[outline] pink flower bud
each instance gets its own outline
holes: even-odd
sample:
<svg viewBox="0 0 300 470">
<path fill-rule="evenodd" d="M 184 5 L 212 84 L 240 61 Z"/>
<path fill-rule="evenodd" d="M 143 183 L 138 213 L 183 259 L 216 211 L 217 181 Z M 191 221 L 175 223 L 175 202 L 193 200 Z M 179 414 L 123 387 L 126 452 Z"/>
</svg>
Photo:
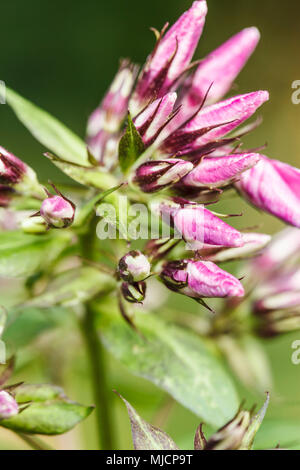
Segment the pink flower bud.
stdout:
<svg viewBox="0 0 300 470">
<path fill-rule="evenodd" d="M 253 204 L 257 207 L 277 217 L 290 224 L 300 228 L 300 170 L 289 165 L 275 160 L 271 160 L 262 155 L 260 162 L 254 167 L 242 175 L 240 181 L 237 185 L 238 190 Z"/>
<path fill-rule="evenodd" d="M 136 171 L 134 179 L 134 182 L 139 185 L 142 191 L 149 193 L 156 192 L 173 185 L 179 181 L 193 169 L 193 163 L 178 159 L 167 159 L 160 161 L 152 160 L 140 166 Z"/>
<path fill-rule="evenodd" d="M 123 282 L 121 288 L 122 294 L 126 301 L 130 303 L 141 303 L 144 301 L 146 293 L 146 283 L 142 281 L 141 282 L 133 283 Z"/>
<path fill-rule="evenodd" d="M 236 181 L 243 172 L 251 168 L 259 162 L 260 156 L 254 153 L 245 153 L 243 154 L 237 154 L 221 157 L 207 157 L 201 160 L 199 164 L 182 180 L 182 185 L 187 186 L 201 188 L 209 188 L 211 189 L 224 187 Z"/>
<path fill-rule="evenodd" d="M 132 89 L 136 76 L 136 68 L 127 61 L 123 61 L 117 74 L 108 92 L 100 105 L 92 114 L 89 119 L 87 129 L 88 144 L 91 152 L 96 159 L 103 161 L 105 157 L 117 154 L 118 139 L 116 137 L 126 116 L 128 109 L 128 104 Z"/>
<path fill-rule="evenodd" d="M 19 159 L 11 153 L 6 150 L 2 147 L 0 147 L 0 184 L 9 185 L 15 185 L 21 182 L 23 179 L 28 167 Z"/>
<path fill-rule="evenodd" d="M 131 283 L 145 280 L 150 275 L 151 271 L 151 266 L 148 260 L 148 258 L 139 251 L 131 251 L 124 256 L 119 262 L 118 269 L 119 274 L 122 279 Z"/>
<path fill-rule="evenodd" d="M 260 256 L 251 261 L 248 269 L 253 273 L 253 277 L 257 278 L 258 275 L 263 276 L 267 276 L 274 271 L 281 267 L 285 263 L 297 255 L 300 249 L 300 230 L 296 228 L 290 228 L 290 227 L 283 230 L 273 237 L 271 242 L 263 251 Z"/>
<path fill-rule="evenodd" d="M 257 301 L 254 306 L 254 312 L 261 313 L 271 311 L 290 310 L 295 309 L 300 307 L 300 292 L 291 292 L 287 291 L 282 293 L 276 294 Z"/>
<path fill-rule="evenodd" d="M 141 73 L 131 104 L 132 115 L 136 115 L 153 97 L 160 97 L 167 93 L 176 81 L 189 65 L 204 27 L 207 10 L 207 5 L 205 0 L 200 0 L 193 3 L 192 7 L 181 16 L 178 20 L 168 31 L 165 35 L 160 37 L 154 50 Z"/>
<path fill-rule="evenodd" d="M 208 55 L 200 64 L 192 78 L 192 82 L 183 103 L 183 106 L 193 110 L 199 106 L 204 98 L 210 86 L 211 86 L 207 99 L 206 104 L 219 101 L 230 89 L 234 81 L 254 51 L 260 39 L 260 34 L 257 28 L 253 27 L 243 30 L 231 38 L 217 49 Z"/>
<path fill-rule="evenodd" d="M 0 207 L 4 208 L 8 207 L 15 194 L 15 192 L 13 188 L 5 185 L 1 185 L 0 183 Z"/>
<path fill-rule="evenodd" d="M 203 109 L 186 124 L 183 124 L 178 130 L 174 132 L 165 140 L 161 146 L 161 151 L 168 155 L 170 154 L 183 155 L 191 153 L 201 153 L 201 149 L 205 148 L 208 144 L 222 138 L 235 129 L 254 114 L 261 105 L 269 99 L 269 93 L 266 91 L 258 91 L 252 93 L 236 96 L 227 100 Z M 180 120 L 180 114 L 178 114 L 178 120 Z"/>
<path fill-rule="evenodd" d="M 219 298 L 240 297 L 244 297 L 244 289 L 240 282 L 235 277 L 221 269 L 213 263 L 209 262 L 188 260 L 177 261 L 166 264 L 161 274 L 161 278 L 168 288 L 174 291 L 195 299 L 208 298 Z"/>
<path fill-rule="evenodd" d="M 7 392 L 3 390 L 1 391 L 0 392 L 0 422 L 2 418 L 3 419 L 8 419 L 18 414 L 19 408 L 17 403 L 13 397 Z"/>
<path fill-rule="evenodd" d="M 221 220 L 203 206 L 191 203 L 191 202 L 182 200 L 180 204 L 172 202 L 163 202 L 158 206 L 162 217 L 165 222 L 174 225 L 175 230 L 177 231 L 176 235 L 180 234 L 185 241 L 190 245 L 190 249 L 195 250 L 200 250 L 204 244 L 231 247 L 240 247 L 244 245 L 243 237 L 241 233 Z"/>
<path fill-rule="evenodd" d="M 147 106 L 143 112 L 134 119 L 134 123 L 141 136 L 146 147 L 150 146 L 155 141 L 157 146 L 169 133 L 167 135 L 163 131 L 171 118 L 175 103 L 177 99 L 177 93 L 169 93 L 162 98 L 156 100 Z"/>
<path fill-rule="evenodd" d="M 73 222 L 75 214 L 75 205 L 70 201 L 65 198 L 61 195 L 52 195 L 43 201 L 40 211 L 39 215 L 43 218 L 49 227 L 56 228 L 65 228 L 71 225 Z"/>
</svg>

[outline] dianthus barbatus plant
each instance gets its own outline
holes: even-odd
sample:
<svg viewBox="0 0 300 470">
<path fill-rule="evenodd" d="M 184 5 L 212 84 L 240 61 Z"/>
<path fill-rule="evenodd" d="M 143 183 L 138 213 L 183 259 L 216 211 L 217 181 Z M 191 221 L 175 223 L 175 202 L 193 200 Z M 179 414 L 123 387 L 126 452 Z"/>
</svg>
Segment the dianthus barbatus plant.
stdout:
<svg viewBox="0 0 300 470">
<path fill-rule="evenodd" d="M 227 358 L 237 376 L 248 385 L 264 390 L 270 386 L 268 365 L 256 337 L 260 335 L 271 336 L 300 325 L 298 321 L 291 321 L 288 329 L 269 317 L 276 311 L 299 306 L 299 295 L 273 299 L 273 289 L 267 290 L 268 299 L 258 297 L 252 308 L 264 318 L 263 325 L 254 326 L 249 293 L 253 287 L 249 279 L 239 279 L 221 268 L 218 264 L 258 254 L 270 242 L 271 236 L 237 230 L 210 208 L 226 191 L 234 189 L 258 208 L 274 215 L 292 226 L 299 247 L 299 170 L 254 151 L 242 148 L 241 137 L 255 128 L 258 121 L 243 126 L 269 98 L 268 91 L 257 91 L 225 98 L 236 78 L 257 46 L 260 36 L 256 27 L 247 28 L 234 36 L 202 60 L 191 62 L 204 27 L 207 10 L 206 0 L 194 2 L 172 27 L 165 25 L 161 31 L 154 30 L 157 42 L 141 70 L 128 60 L 123 60 L 108 92 L 88 121 L 86 143 L 55 119 L 11 90 L 6 89 L 6 100 L 23 123 L 47 150 L 45 156 L 79 185 L 57 188 L 51 184 L 54 194 L 40 184 L 34 171 L 10 152 L 0 147 L 0 202 L 3 207 L 3 219 L 10 217 L 9 230 L 0 233 L 0 275 L 9 278 L 19 277 L 28 288 L 16 308 L 36 307 L 45 310 L 60 305 L 65 315 L 73 314 L 81 326 L 88 348 L 92 369 L 101 449 L 114 448 L 113 427 L 102 344 L 134 373 L 152 381 L 219 431 L 216 436 L 202 443 L 202 448 L 242 448 L 250 420 L 249 412 L 231 422 L 239 407 L 239 400 L 230 376 L 219 360 L 220 352 Z M 201 328 L 174 308 L 172 324 L 165 319 L 167 289 L 162 291 L 158 279 L 171 291 L 189 297 L 215 313 L 200 307 L 203 320 Z M 28 428 L 31 417 L 30 406 L 19 415 L 0 421 L 0 425 L 19 431 L 43 432 L 39 427 Z M 13 413 L 17 412 L 17 406 L 8 395 L 1 392 L 2 399 L 13 405 Z M 236 440 L 227 439 L 228 421 L 236 434 Z M 253 364 L 251 351 L 254 347 L 262 359 Z M 285 279 L 288 286 L 294 273 L 287 273 Z M 253 435 L 246 446 L 251 449 Z"/>
</svg>

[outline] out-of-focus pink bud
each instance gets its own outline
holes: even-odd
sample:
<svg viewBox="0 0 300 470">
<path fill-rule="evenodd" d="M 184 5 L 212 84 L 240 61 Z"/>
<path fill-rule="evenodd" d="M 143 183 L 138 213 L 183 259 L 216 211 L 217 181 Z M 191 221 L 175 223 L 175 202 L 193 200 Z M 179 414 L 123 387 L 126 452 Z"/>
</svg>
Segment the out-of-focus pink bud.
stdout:
<svg viewBox="0 0 300 470">
<path fill-rule="evenodd" d="M 177 261 L 166 264 L 161 274 L 161 278 L 168 288 L 174 291 L 195 299 L 208 298 L 217 298 L 240 297 L 244 297 L 244 289 L 240 282 L 235 277 L 219 268 L 218 266 L 210 262 L 187 260 Z"/>
<path fill-rule="evenodd" d="M 140 166 L 136 171 L 134 179 L 134 182 L 139 185 L 142 191 L 149 193 L 156 192 L 173 185 L 179 181 L 193 169 L 193 163 L 178 159 L 167 159 L 160 161 L 152 160 Z"/>
<path fill-rule="evenodd" d="M 15 194 L 15 193 L 14 189 L 8 186 L 0 184 L 0 207 L 4 208 L 8 207 Z"/>
<path fill-rule="evenodd" d="M 206 104 L 210 104 L 219 101 L 230 89 L 234 81 L 254 51 L 260 39 L 260 34 L 257 28 L 251 27 L 243 30 L 231 38 L 217 49 L 207 56 L 200 64 L 193 76 L 188 92 L 183 101 L 183 107 L 192 111 L 200 105 L 209 89 L 209 93 L 207 97 Z"/>
<path fill-rule="evenodd" d="M 87 135 L 89 148 L 93 156 L 98 160 L 103 162 L 104 158 L 112 155 L 117 154 L 117 146 L 118 144 L 116 136 L 120 130 L 128 110 L 128 104 L 132 89 L 136 76 L 136 68 L 127 61 L 123 61 L 117 74 L 109 90 L 98 108 L 92 114 L 89 119 L 87 129 Z"/>
<path fill-rule="evenodd" d="M 19 183 L 22 181 L 27 170 L 27 166 L 18 158 L 8 151 L 2 147 L 0 147 L 0 183 L 6 185 L 14 185 Z"/>
<path fill-rule="evenodd" d="M 300 170 L 293 167 L 287 164 L 261 156 L 260 162 L 254 167 L 242 175 L 240 181 L 237 185 L 238 190 L 253 204 L 257 207 L 271 214 L 296 227 L 300 228 Z"/>
<path fill-rule="evenodd" d="M 0 392 L 0 421 L 3 419 L 8 419 L 12 417 L 17 415 L 19 411 L 19 408 L 17 403 L 13 397 L 7 392 L 3 390 L 1 391 Z"/>
<path fill-rule="evenodd" d="M 161 146 L 161 150 L 164 154 L 181 155 L 192 153 L 201 153 L 209 143 L 222 138 L 235 129 L 254 114 L 260 106 L 269 99 L 269 93 L 266 91 L 258 91 L 242 95 L 236 96 L 214 105 L 204 108 L 186 124 L 183 124 L 178 130 L 174 132 L 165 140 Z M 178 125 L 177 117 L 174 120 Z M 179 113 L 178 119 L 181 119 Z"/>
<path fill-rule="evenodd" d="M 207 157 L 201 160 L 201 162 L 182 180 L 182 184 L 186 186 L 202 188 L 209 188 L 211 189 L 224 187 L 236 181 L 242 173 L 257 164 L 260 159 L 259 154 L 251 153 L 245 153 L 243 154 L 235 154 L 222 157 Z"/>
<path fill-rule="evenodd" d="M 205 0 L 200 0 L 193 3 L 192 7 L 181 16 L 178 20 L 168 31 L 165 35 L 161 35 L 153 52 L 148 59 L 141 73 L 130 105 L 131 111 L 134 117 L 153 97 L 160 97 L 167 93 L 178 78 L 182 75 L 189 65 L 203 30 L 205 19 L 207 12 L 207 5 Z"/>
<path fill-rule="evenodd" d="M 261 275 L 265 276 L 281 267 L 286 262 L 295 255 L 298 255 L 300 248 L 300 230 L 296 228 L 290 228 L 290 227 L 283 230 L 273 237 L 271 242 L 264 250 L 261 255 L 253 260 L 250 265 L 250 270 L 253 271 L 253 276 Z"/>
<path fill-rule="evenodd" d="M 144 301 L 146 293 L 146 283 L 143 281 L 135 283 L 130 283 L 126 282 L 122 283 L 121 289 L 124 299 L 130 303 L 141 303 Z"/>
<path fill-rule="evenodd" d="M 2 147 L 0 145 L 0 185 L 8 186 L 12 187 L 21 193 L 27 194 L 39 193 L 40 196 L 41 190 L 37 181 L 36 173 L 27 165 L 14 155 Z"/>
<path fill-rule="evenodd" d="M 151 266 L 148 258 L 139 251 L 135 250 L 137 251 L 132 251 L 126 254 L 119 262 L 118 268 L 118 272 L 120 276 L 123 280 L 131 283 L 145 280 L 150 275 L 151 271 Z"/>
<path fill-rule="evenodd" d="M 288 270 L 287 271 L 283 268 L 274 273 L 267 280 L 256 287 L 255 292 L 255 298 L 260 299 L 270 297 L 279 294 L 289 292 L 296 292 L 299 290 L 300 282 L 300 270 L 299 268 Z"/>
<path fill-rule="evenodd" d="M 285 292 L 276 294 L 257 301 L 254 306 L 254 311 L 257 313 L 261 313 L 271 311 L 290 310 L 295 309 L 300 307 L 300 292 Z"/>
<path fill-rule="evenodd" d="M 271 240 L 271 236 L 265 234 L 255 233 L 241 233 L 244 242 L 244 246 L 236 248 L 224 248 L 208 246 L 204 248 L 201 252 L 202 256 L 209 260 L 217 263 L 224 262 L 232 260 L 244 258 L 258 252 L 264 248 Z"/>
<path fill-rule="evenodd" d="M 155 141 L 157 146 L 166 136 L 164 130 L 171 119 L 177 97 L 177 93 L 169 93 L 162 98 L 156 100 L 147 106 L 143 112 L 134 119 L 134 123 L 141 136 L 146 147 L 150 146 Z"/>
<path fill-rule="evenodd" d="M 240 247 L 244 245 L 243 237 L 241 233 L 224 222 L 203 206 L 192 203 L 188 201 L 181 200 L 180 204 L 169 201 L 161 202 L 159 206 L 159 210 L 164 222 L 173 225 L 176 231 L 176 237 L 179 233 L 185 241 L 189 244 L 190 249 L 195 250 L 201 250 L 204 244 L 231 247 Z"/>
<path fill-rule="evenodd" d="M 46 190 L 48 198 L 43 201 L 40 211 L 33 216 L 41 216 L 45 221 L 49 227 L 54 228 L 65 228 L 69 226 L 73 223 L 75 215 L 75 206 L 70 200 L 65 197 L 53 186 L 58 195 L 53 195 Z"/>
</svg>

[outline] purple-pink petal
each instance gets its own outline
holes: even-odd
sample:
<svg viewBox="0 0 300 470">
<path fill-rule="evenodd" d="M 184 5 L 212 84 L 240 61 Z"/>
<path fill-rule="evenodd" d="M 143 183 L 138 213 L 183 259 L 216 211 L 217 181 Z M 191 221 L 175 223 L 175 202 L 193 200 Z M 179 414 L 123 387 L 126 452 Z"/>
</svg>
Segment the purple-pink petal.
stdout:
<svg viewBox="0 0 300 470">
<path fill-rule="evenodd" d="M 242 175 L 240 181 L 237 185 L 238 190 L 252 203 L 257 207 L 272 214 L 290 224 L 300 228 L 300 170 L 289 165 L 263 156 L 257 165 Z"/>
<path fill-rule="evenodd" d="M 245 171 L 253 167 L 260 159 L 259 154 L 251 153 L 245 153 L 243 154 L 235 154 L 222 157 L 206 157 L 182 180 L 182 184 L 187 186 L 203 188 L 205 187 L 212 188 L 216 188 L 223 187 L 237 180 L 238 177 Z"/>
<path fill-rule="evenodd" d="M 254 51 L 260 39 L 260 34 L 257 28 L 253 27 L 243 30 L 231 38 L 205 58 L 200 64 L 195 73 L 189 90 L 184 101 L 185 106 L 193 108 L 200 105 L 210 86 L 212 85 L 207 98 L 206 105 L 218 101 L 229 91 L 234 81 Z"/>
</svg>

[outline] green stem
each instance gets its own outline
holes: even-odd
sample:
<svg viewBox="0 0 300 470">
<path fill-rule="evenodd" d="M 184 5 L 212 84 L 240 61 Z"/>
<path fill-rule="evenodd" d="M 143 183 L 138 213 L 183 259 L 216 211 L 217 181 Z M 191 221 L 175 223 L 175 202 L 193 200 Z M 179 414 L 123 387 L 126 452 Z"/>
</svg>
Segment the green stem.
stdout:
<svg viewBox="0 0 300 470">
<path fill-rule="evenodd" d="M 99 443 L 100 449 L 105 450 L 114 450 L 113 441 L 113 422 L 111 408 L 111 400 L 110 393 L 108 389 L 106 364 L 104 350 L 98 336 L 97 330 L 95 324 L 93 311 L 88 304 L 86 307 L 86 312 L 83 323 L 83 329 L 87 347 L 92 377 L 95 403 L 96 407 L 95 411 L 97 420 Z"/>
<path fill-rule="evenodd" d="M 111 405 L 111 393 L 108 389 L 107 376 L 107 367 L 105 353 L 99 338 L 95 322 L 94 313 L 89 302 L 87 303 L 85 315 L 82 323 L 82 327 L 87 349 L 92 378 L 93 391 L 96 408 L 95 412 L 97 421 L 98 436 L 100 449 L 105 450 L 114 450 L 113 441 L 113 423 Z M 90 225 L 89 230 L 81 239 L 81 251 L 84 258 L 91 261 L 95 261 L 94 257 L 96 241 L 96 230 L 97 220 L 95 216 Z"/>
<path fill-rule="evenodd" d="M 43 442 L 43 441 L 38 438 L 34 436 L 22 433 L 16 433 L 20 438 L 34 450 L 45 450 L 49 451 L 50 450 L 55 450 L 49 446 Z"/>
</svg>

